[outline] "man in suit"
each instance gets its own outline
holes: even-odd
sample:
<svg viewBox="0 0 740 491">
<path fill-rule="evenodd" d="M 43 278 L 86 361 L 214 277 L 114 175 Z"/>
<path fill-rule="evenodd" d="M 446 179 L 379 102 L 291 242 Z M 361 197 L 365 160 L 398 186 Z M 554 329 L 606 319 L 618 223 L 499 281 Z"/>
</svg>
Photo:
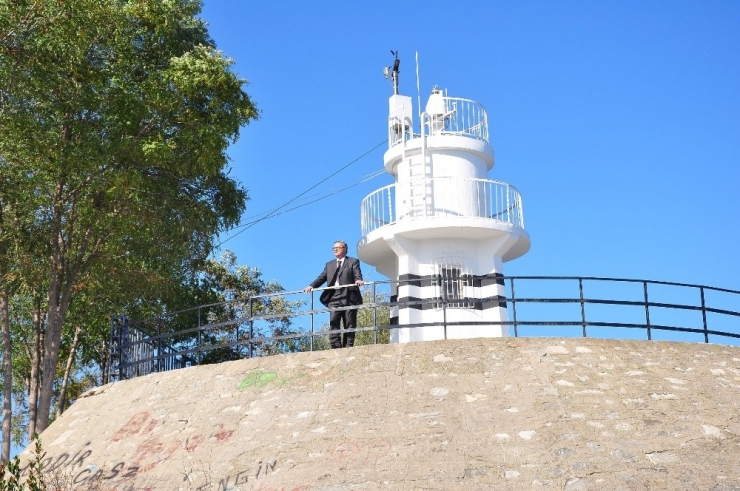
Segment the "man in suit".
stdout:
<svg viewBox="0 0 740 491">
<path fill-rule="evenodd" d="M 304 291 L 309 292 L 325 283 L 330 287 L 337 285 L 356 285 L 334 289 L 328 289 L 323 292 L 320 299 L 323 304 L 331 309 L 338 307 L 362 304 L 362 296 L 358 287 L 364 284 L 359 260 L 346 255 L 348 250 L 347 245 L 344 241 L 335 241 L 333 248 L 335 259 L 327 262 L 323 271 Z M 349 309 L 347 310 L 332 310 L 330 314 L 330 331 L 338 331 L 342 322 L 345 329 L 356 329 L 357 309 Z M 354 343 L 355 333 L 332 333 L 329 337 L 332 348 L 352 347 Z"/>
</svg>

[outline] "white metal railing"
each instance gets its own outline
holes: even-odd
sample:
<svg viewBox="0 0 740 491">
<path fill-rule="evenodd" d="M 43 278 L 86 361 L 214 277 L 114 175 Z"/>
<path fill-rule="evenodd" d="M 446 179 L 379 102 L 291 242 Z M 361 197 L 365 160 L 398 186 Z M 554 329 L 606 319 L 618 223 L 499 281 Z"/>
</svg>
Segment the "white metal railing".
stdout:
<svg viewBox="0 0 740 491">
<path fill-rule="evenodd" d="M 448 97 L 443 97 L 445 110 L 444 114 L 428 114 L 429 119 L 428 122 L 430 135 L 445 134 L 467 136 L 487 142 L 489 142 L 487 113 L 485 109 L 480 103 L 468 99 Z"/>
<path fill-rule="evenodd" d="M 436 218 L 482 218 L 501 221 L 524 229 L 524 221 L 521 197 L 517 189 L 507 183 L 484 179 L 443 177 L 412 180 L 406 184 L 392 184 L 379 189 L 364 198 L 361 205 L 361 226 L 363 236 L 383 226 L 392 224 L 405 220 Z M 414 196 L 410 191 L 412 188 L 416 190 L 423 189 L 423 194 Z"/>
<path fill-rule="evenodd" d="M 418 133 L 415 133 L 405 125 L 398 124 L 397 119 L 392 115 L 389 119 L 388 138 L 389 148 L 411 139 L 420 138 L 422 134 Z"/>
<path fill-rule="evenodd" d="M 394 223 L 395 209 L 395 184 L 391 184 L 375 191 L 363 199 L 361 206 L 361 227 L 363 236 L 380 227 Z"/>
<path fill-rule="evenodd" d="M 468 99 L 449 97 L 443 97 L 444 105 L 444 112 L 437 114 L 427 114 L 422 120 L 422 133 L 415 133 L 409 128 L 410 122 L 400 122 L 394 114 L 389 117 L 389 148 L 409 140 L 423 137 L 425 135 L 455 135 L 471 137 L 488 143 L 489 137 L 487 113 L 485 109 L 480 103 Z"/>
</svg>

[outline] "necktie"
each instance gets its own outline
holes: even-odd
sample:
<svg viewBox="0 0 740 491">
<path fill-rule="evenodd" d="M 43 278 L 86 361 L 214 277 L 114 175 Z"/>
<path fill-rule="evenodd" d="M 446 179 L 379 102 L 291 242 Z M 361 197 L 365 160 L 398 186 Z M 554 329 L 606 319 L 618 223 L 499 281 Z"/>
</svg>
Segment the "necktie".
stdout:
<svg viewBox="0 0 740 491">
<path fill-rule="evenodd" d="M 337 269 L 335 273 L 335 278 L 334 285 L 338 285 L 339 283 L 339 273 L 341 269 L 342 264 L 342 260 L 338 260 L 337 265 Z"/>
</svg>

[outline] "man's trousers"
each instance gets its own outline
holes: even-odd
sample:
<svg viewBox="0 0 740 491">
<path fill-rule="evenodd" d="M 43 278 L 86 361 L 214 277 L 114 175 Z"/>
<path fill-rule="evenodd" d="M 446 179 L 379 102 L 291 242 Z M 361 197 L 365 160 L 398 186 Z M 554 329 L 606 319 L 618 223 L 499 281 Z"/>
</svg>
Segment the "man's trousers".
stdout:
<svg viewBox="0 0 740 491">
<path fill-rule="evenodd" d="M 357 308 L 345 310 L 332 310 L 330 313 L 330 333 L 329 337 L 332 348 L 352 347 L 354 344 L 355 332 L 345 333 L 333 332 L 340 330 L 340 327 L 343 323 L 344 329 L 356 329 L 357 311 L 358 306 L 354 306 Z M 345 305 L 338 305 L 329 303 L 329 308 L 346 307 Z"/>
</svg>

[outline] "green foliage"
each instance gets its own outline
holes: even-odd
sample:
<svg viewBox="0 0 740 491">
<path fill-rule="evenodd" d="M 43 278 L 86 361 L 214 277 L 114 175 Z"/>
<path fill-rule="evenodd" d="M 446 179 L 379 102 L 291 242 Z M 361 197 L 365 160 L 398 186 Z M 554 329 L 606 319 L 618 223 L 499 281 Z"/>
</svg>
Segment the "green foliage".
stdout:
<svg viewBox="0 0 740 491">
<path fill-rule="evenodd" d="M 11 461 L 4 463 L 0 461 L 0 491 L 46 491 L 47 487 L 46 480 L 43 474 L 43 469 L 42 460 L 45 454 L 42 450 L 41 441 L 37 434 L 35 437 L 35 444 L 33 458 L 29 461 L 28 466 L 25 470 L 21 470 L 20 461 L 18 455 Z"/>
<path fill-rule="evenodd" d="M 11 461 L 6 463 L 4 462 L 0 462 L 0 491 L 19 491 L 25 489 L 21 481 L 20 461 L 17 456 Z"/>
<path fill-rule="evenodd" d="M 212 251 L 215 237 L 237 223 L 249 197 L 242 185 L 229 177 L 227 146 L 238 138 L 240 129 L 258 116 L 258 110 L 244 90 L 245 81 L 232 72 L 233 62 L 216 49 L 199 14 L 200 0 L 142 0 L 134 2 L 91 0 L 16 0 L 0 3 L 0 149 L 0 284 L 14 304 L 41 297 L 44 335 L 43 372 L 39 406 L 39 430 L 45 428 L 65 360 L 69 357 L 74 330 L 81 327 L 80 363 L 104 365 L 109 313 L 125 311 L 152 314 L 167 309 Z M 69 391 L 84 390 L 73 382 Z"/>
<path fill-rule="evenodd" d="M 357 323 L 357 327 L 383 326 L 388 326 L 390 323 L 390 308 L 386 305 L 388 301 L 387 295 L 382 293 L 377 293 L 374 300 L 372 290 L 368 289 L 363 292 L 363 305 L 370 304 L 381 304 L 374 307 L 363 308 L 358 311 Z M 390 344 L 390 332 L 387 328 L 375 331 L 365 331 L 357 332 L 355 338 L 355 346 L 359 346 L 369 344 Z"/>
<path fill-rule="evenodd" d="M 291 301 L 278 294 L 283 291 L 282 286 L 274 281 L 267 282 L 262 277 L 262 273 L 257 269 L 246 266 L 238 266 L 233 252 L 226 250 L 221 256 L 220 260 L 211 259 L 204 262 L 203 270 L 191 287 L 197 292 L 201 303 L 210 304 L 198 311 L 204 323 L 221 325 L 202 333 L 201 345 L 214 346 L 204 353 L 199 363 L 214 363 L 239 359 L 249 356 L 259 356 L 300 350 L 299 340 L 286 339 L 270 343 L 258 341 L 252 344 L 254 351 L 250 353 L 249 338 L 284 336 L 294 333 L 290 314 L 300 305 L 300 301 Z M 250 326 L 241 325 L 240 319 L 251 316 L 269 316 L 263 322 Z M 169 328 L 174 330 L 181 326 L 176 325 Z"/>
<path fill-rule="evenodd" d="M 362 288 L 363 304 L 358 310 L 357 317 L 357 328 L 364 328 L 376 326 L 388 326 L 390 323 L 390 307 L 388 307 L 388 294 L 378 292 L 373 300 L 373 290 L 367 286 Z M 355 337 L 354 346 L 359 346 L 373 344 L 390 344 L 390 331 L 387 329 L 378 329 L 377 331 L 373 330 L 361 331 L 356 332 Z M 313 345 L 312 350 L 317 351 L 331 349 L 329 338 L 327 335 L 316 335 L 313 339 Z M 301 343 L 301 351 L 307 351 L 311 348 L 306 340 Z M 322 328 L 322 331 L 329 332 L 329 325 L 325 324 Z"/>
</svg>

